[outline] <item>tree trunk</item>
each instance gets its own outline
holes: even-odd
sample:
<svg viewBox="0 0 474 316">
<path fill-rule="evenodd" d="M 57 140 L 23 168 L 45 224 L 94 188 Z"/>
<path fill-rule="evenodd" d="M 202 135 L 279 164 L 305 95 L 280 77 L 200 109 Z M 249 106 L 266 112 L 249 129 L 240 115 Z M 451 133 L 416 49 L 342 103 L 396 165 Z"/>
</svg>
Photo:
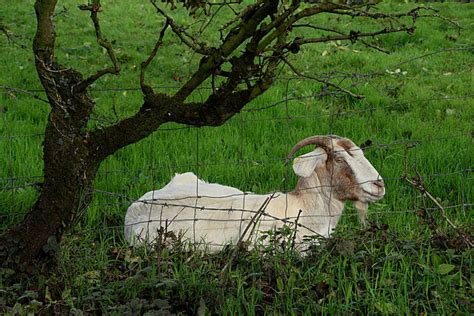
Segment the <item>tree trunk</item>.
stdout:
<svg viewBox="0 0 474 316">
<path fill-rule="evenodd" d="M 81 80 L 81 76 L 74 71 L 62 69 L 58 67 L 57 72 L 48 72 L 49 80 L 45 86 L 46 90 L 55 92 L 48 94 L 52 106 L 45 132 L 43 155 L 44 165 L 44 179 L 39 198 L 29 211 L 23 222 L 0 237 L 0 261 L 4 265 L 31 272 L 33 259 L 38 258 L 43 254 L 50 255 L 55 254 L 56 246 L 65 228 L 69 227 L 78 212 L 86 208 L 91 200 L 92 184 L 100 163 L 96 150 L 91 150 L 88 140 L 88 135 L 84 128 L 87 123 L 85 118 L 93 108 L 93 101 L 84 93 L 78 93 L 72 94 L 70 87 Z M 24 263 L 22 267 L 18 267 L 18 263 Z"/>
<path fill-rule="evenodd" d="M 65 163 L 57 164 L 49 164 L 48 168 L 58 168 L 56 172 L 45 179 L 39 198 L 27 214 L 23 222 L 0 237 L 0 260 L 3 266 L 7 266 L 30 274 L 36 270 L 34 263 L 36 259 L 46 259 L 45 256 L 55 256 L 59 240 L 65 228 L 69 227 L 77 211 L 85 208 L 90 201 L 90 180 L 80 182 L 77 175 L 85 170 L 78 169 L 68 170 L 63 167 L 77 166 L 75 161 L 65 161 Z M 58 159 L 65 158 L 58 155 Z"/>
</svg>

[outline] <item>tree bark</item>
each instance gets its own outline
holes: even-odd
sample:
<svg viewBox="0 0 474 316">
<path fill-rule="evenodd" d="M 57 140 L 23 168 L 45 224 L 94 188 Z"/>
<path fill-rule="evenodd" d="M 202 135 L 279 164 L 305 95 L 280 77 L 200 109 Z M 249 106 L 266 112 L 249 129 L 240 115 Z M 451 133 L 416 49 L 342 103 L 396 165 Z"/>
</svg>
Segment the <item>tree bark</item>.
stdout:
<svg viewBox="0 0 474 316">
<path fill-rule="evenodd" d="M 92 154 L 84 127 L 87 122 L 85 116 L 89 114 L 93 107 L 93 101 L 85 94 L 77 94 L 72 95 L 70 87 L 82 79 L 78 73 L 50 64 L 47 72 L 41 60 L 38 64 L 38 72 L 46 79 L 42 80 L 46 91 L 52 91 L 48 95 L 52 108 L 48 118 L 43 145 L 44 179 L 38 199 L 27 214 L 23 222 L 0 237 L 0 258 L 4 265 L 10 266 L 20 270 L 31 272 L 33 267 L 33 260 L 45 254 L 55 254 L 56 246 L 65 228 L 69 226 L 77 212 L 87 207 L 91 199 L 91 186 L 100 163 L 97 155 Z"/>
</svg>

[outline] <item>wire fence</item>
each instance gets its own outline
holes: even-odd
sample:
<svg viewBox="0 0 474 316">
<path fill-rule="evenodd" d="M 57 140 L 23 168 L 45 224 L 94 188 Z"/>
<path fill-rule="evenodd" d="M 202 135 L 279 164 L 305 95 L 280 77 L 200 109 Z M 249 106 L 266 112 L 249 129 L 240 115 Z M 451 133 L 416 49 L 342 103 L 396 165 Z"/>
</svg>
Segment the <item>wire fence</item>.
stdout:
<svg viewBox="0 0 474 316">
<path fill-rule="evenodd" d="M 377 178 L 340 184 L 333 173 L 326 183 L 314 182 L 298 188 L 297 194 L 290 188 L 291 169 L 285 165 L 287 156 L 270 153 L 263 158 L 254 156 L 244 157 L 243 152 L 251 152 L 252 148 L 246 148 L 246 131 L 266 122 L 272 123 L 284 121 L 290 126 L 299 120 L 317 122 L 323 118 L 328 120 L 327 134 L 334 134 L 336 121 L 341 118 L 356 117 L 379 111 L 397 110 L 406 106 L 425 106 L 433 110 L 444 109 L 449 102 L 463 100 L 472 106 L 474 102 L 474 94 L 431 97 L 374 106 L 361 101 L 359 109 L 334 108 L 324 112 L 313 114 L 302 111 L 290 111 L 296 102 L 321 100 L 329 96 L 338 97 L 338 93 L 321 90 L 310 94 L 300 95 L 290 85 L 303 78 L 288 77 L 278 79 L 286 81 L 283 99 L 267 104 L 258 104 L 245 108 L 237 123 L 240 155 L 229 159 L 214 159 L 202 153 L 202 132 L 199 128 L 187 126 L 166 126 L 158 129 L 156 134 L 188 131 L 187 139 L 196 142 L 192 161 L 176 163 L 170 160 L 151 158 L 152 163 L 148 168 L 111 167 L 106 160 L 97 175 L 103 186 L 93 188 L 94 199 L 91 206 L 101 212 L 124 215 L 129 205 L 134 205 L 134 219 L 123 224 L 105 225 L 104 230 L 124 229 L 130 242 L 135 237 L 150 240 L 158 238 L 162 227 L 172 230 L 188 231 L 188 238 L 197 243 L 212 236 L 208 244 L 212 246 L 222 246 L 219 240 L 236 241 L 241 239 L 246 226 L 258 224 L 258 232 L 275 226 L 292 225 L 308 235 L 315 234 L 327 237 L 336 226 L 340 217 L 364 217 L 356 212 L 342 214 L 343 204 L 335 197 L 341 191 L 351 191 L 355 186 L 374 191 L 368 194 L 377 194 L 377 186 L 373 184 Z M 379 201 L 371 206 L 368 216 L 378 218 L 390 215 L 413 215 L 419 211 L 423 194 L 403 183 L 406 177 L 415 176 L 428 186 L 449 187 L 453 194 L 443 194 L 442 206 L 423 206 L 424 211 L 441 211 L 450 214 L 461 213 L 468 218 L 473 206 L 472 193 L 473 168 L 472 158 L 468 156 L 460 156 L 447 170 L 428 172 L 424 168 L 398 170 L 396 176 L 384 176 L 385 163 L 381 171 L 390 202 Z M 18 142 L 27 147 L 34 143 L 40 149 L 43 133 L 21 134 L 9 134 L 5 128 L 0 138 L 0 143 L 6 151 L 7 160 L 0 176 L 0 195 L 8 202 L 3 204 L 4 211 L 0 213 L 0 220 L 12 223 L 17 222 L 24 214 L 40 189 L 43 178 L 43 174 L 21 174 L 17 172 L 23 153 L 14 144 Z M 160 190 L 166 182 L 159 174 L 165 170 L 175 171 L 186 169 L 194 172 L 199 176 L 202 169 L 235 165 L 243 169 L 259 166 L 264 168 L 277 164 L 285 182 L 280 192 L 276 191 L 266 195 L 260 195 L 231 188 L 202 182 L 197 178 Z M 406 151 L 417 152 L 417 146 L 447 146 L 453 142 L 473 145 L 473 131 L 454 130 L 448 134 L 440 135 L 435 131 L 429 136 L 418 139 L 394 139 L 389 142 L 371 142 L 361 145 L 364 151 L 388 151 L 388 155 L 398 154 L 400 160 L 407 159 Z M 136 190 L 127 191 L 127 187 L 113 191 L 109 183 L 117 179 L 130 179 L 137 174 L 145 174 L 150 193 L 139 199 Z M 18 88 L 0 85 L 1 93 L 22 94 L 40 102 L 48 102 L 42 90 Z M 138 88 L 117 87 L 96 89 L 91 93 L 115 93 L 125 91 L 140 92 Z M 342 149 L 336 146 L 332 153 L 337 156 L 345 154 L 346 163 L 359 149 Z M 361 81 L 376 76 L 382 76 L 385 72 L 369 74 L 340 74 L 344 78 L 356 78 Z M 328 152 L 317 152 L 304 156 L 308 159 L 328 161 Z M 116 120 L 97 115 L 92 118 L 102 124 L 113 124 Z M 255 117 L 249 114 L 271 111 L 275 109 L 285 109 L 274 115 Z M 151 136 L 149 154 L 153 158 L 157 137 Z M 409 200 L 398 207 L 396 199 L 409 196 Z M 309 200 L 295 199 L 298 194 L 312 196 Z M 160 86 L 154 88 L 172 91 L 178 87 Z M 417 166 L 417 154 L 409 164 Z M 293 144 L 281 144 L 285 148 Z M 415 61 L 416 57 L 405 62 Z M 367 119 L 370 125 L 370 114 Z"/>
</svg>

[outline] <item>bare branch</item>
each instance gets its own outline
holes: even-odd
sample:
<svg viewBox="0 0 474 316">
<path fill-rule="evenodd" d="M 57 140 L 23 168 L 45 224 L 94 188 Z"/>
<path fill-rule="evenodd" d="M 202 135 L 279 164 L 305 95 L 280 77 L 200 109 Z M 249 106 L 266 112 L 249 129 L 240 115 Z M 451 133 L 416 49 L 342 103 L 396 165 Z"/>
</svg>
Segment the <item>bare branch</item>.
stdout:
<svg viewBox="0 0 474 316">
<path fill-rule="evenodd" d="M 259 50 L 262 50 L 270 44 L 280 33 L 285 31 L 299 21 L 305 18 L 322 13 L 345 15 L 356 17 L 366 17 L 374 19 L 385 19 L 393 21 L 400 25 L 398 28 L 393 27 L 389 28 L 385 28 L 376 32 L 360 32 L 352 31 L 348 34 L 342 34 L 334 30 L 327 29 L 326 31 L 332 31 L 339 34 L 339 36 L 331 36 L 316 38 L 298 39 L 289 45 L 299 45 L 311 43 L 318 43 L 337 40 L 350 40 L 354 42 L 358 40 L 362 37 L 371 37 L 384 34 L 399 32 L 406 32 L 410 33 L 414 32 L 414 25 L 418 17 L 437 17 L 447 21 L 458 27 L 460 26 L 455 22 L 438 15 L 437 10 L 425 7 L 417 7 L 407 12 L 393 14 L 389 14 L 381 12 L 370 12 L 366 10 L 359 9 L 359 6 L 346 5 L 337 3 L 330 2 L 324 3 L 306 8 L 293 15 L 285 16 L 283 20 L 279 21 L 276 27 L 272 24 L 267 27 L 275 27 L 275 30 L 262 41 L 259 43 Z M 399 19 L 405 17 L 411 17 L 413 21 L 411 26 L 407 26 L 400 23 Z M 363 41 L 363 44 L 383 52 L 388 53 L 381 48 Z M 435 12 L 430 15 L 420 15 L 420 10 L 427 10 Z"/>
<path fill-rule="evenodd" d="M 302 77 L 314 80 L 323 83 L 336 89 L 355 98 L 359 99 L 363 99 L 365 97 L 364 96 L 352 93 L 352 92 L 333 83 L 327 80 L 312 76 L 302 74 L 296 67 L 289 62 L 286 58 L 282 57 L 282 59 L 290 68 L 296 75 Z"/>
<path fill-rule="evenodd" d="M 458 34 L 460 33 L 461 29 L 463 29 L 461 25 L 457 22 L 453 20 L 447 18 L 441 15 L 436 11 L 438 10 L 431 9 L 437 12 L 432 14 L 420 15 L 420 17 L 424 17 L 422 18 L 429 17 L 438 18 L 444 21 L 453 25 L 458 30 Z"/>
<path fill-rule="evenodd" d="M 177 102 L 183 102 L 191 92 L 214 73 L 215 69 L 219 69 L 220 65 L 243 43 L 248 39 L 255 35 L 258 26 L 266 17 L 277 9 L 276 4 L 271 1 L 267 1 L 264 5 L 255 9 L 248 13 L 249 17 L 245 24 L 235 32 L 230 32 L 219 48 L 213 50 L 212 54 L 203 58 L 200 63 L 199 68 L 194 74 L 182 87 L 175 95 L 174 97 Z"/>
<path fill-rule="evenodd" d="M 98 17 L 98 13 L 101 9 L 100 0 L 93 0 L 92 4 L 84 5 L 79 6 L 80 9 L 86 11 L 90 11 L 91 13 L 90 17 L 93 22 L 96 34 L 97 42 L 101 47 L 105 48 L 111 61 L 112 61 L 113 67 L 108 67 L 100 70 L 95 74 L 91 76 L 74 86 L 73 89 L 74 92 L 81 92 L 83 91 L 97 80 L 103 76 L 107 74 L 113 74 L 117 75 L 120 71 L 120 65 L 116 57 L 111 44 L 102 34 L 102 33 Z"/>
<path fill-rule="evenodd" d="M 341 31 L 339 31 L 335 29 L 331 29 L 323 27 L 311 25 L 309 24 L 303 24 L 299 25 L 293 25 L 293 27 L 306 27 L 314 29 L 323 31 L 330 32 L 342 35 L 344 35 L 346 34 Z M 384 53 L 389 54 L 390 52 L 384 49 L 373 44 L 369 43 L 364 40 L 360 39 L 359 41 L 366 46 L 374 49 Z"/>
<path fill-rule="evenodd" d="M 197 53 L 204 55 L 209 55 L 212 53 L 212 49 L 208 47 L 203 43 L 199 43 L 194 37 L 189 34 L 180 26 L 174 21 L 174 19 L 167 14 L 156 4 L 156 0 L 151 0 L 152 5 L 154 6 L 158 13 L 165 17 L 174 33 L 178 36 L 182 43 L 183 43 L 191 49 Z"/>
<path fill-rule="evenodd" d="M 463 239 L 466 244 L 470 247 L 474 247 L 474 243 L 469 236 L 460 230 L 448 217 L 444 208 L 432 194 L 428 191 L 420 180 L 415 178 L 411 179 L 407 177 L 402 177 L 405 181 L 418 190 L 419 190 L 422 195 L 428 197 L 436 206 L 441 212 L 440 214 L 451 227 L 458 232 L 458 233 Z"/>
<path fill-rule="evenodd" d="M 282 62 L 286 63 L 297 75 L 317 81 L 353 97 L 359 99 L 364 97 L 343 88 L 326 78 L 320 78 L 302 74 L 285 56 L 287 49 L 293 52 L 290 46 L 313 42 L 324 42 L 341 39 L 356 41 L 363 37 L 368 37 L 395 32 L 404 32 L 413 30 L 412 26 L 399 26 L 366 33 L 352 31 L 348 34 L 335 30 L 319 27 L 320 30 L 336 33 L 329 36 L 313 39 L 298 39 L 288 42 L 287 38 L 292 26 L 301 19 L 320 13 L 331 13 L 335 10 L 344 10 L 344 6 L 334 3 L 326 3 L 299 10 L 301 1 L 295 0 L 282 11 L 278 12 L 276 2 L 265 0 L 260 0 L 247 7 L 244 14 L 240 14 L 240 20 L 226 27 L 226 35 L 221 45 L 208 52 L 200 51 L 202 47 L 187 33 L 180 28 L 171 18 L 167 19 L 153 50 L 147 60 L 142 63 L 140 78 L 140 84 L 145 96 L 144 103 L 136 114 L 111 126 L 90 132 L 90 139 L 94 139 L 92 147 L 102 150 L 97 154 L 104 157 L 127 145 L 146 137 L 164 123 L 173 122 L 196 126 L 217 126 L 222 124 L 238 112 L 249 102 L 266 91 L 274 81 L 275 74 Z M 198 68 L 173 96 L 155 92 L 145 84 L 145 72 L 157 53 L 157 49 L 161 46 L 167 26 L 196 53 L 211 53 L 201 58 Z M 213 90 L 206 101 L 185 103 L 187 97 L 198 87 L 210 78 Z M 151 0 L 158 12 L 164 16 L 169 16 L 157 6 L 157 0 Z M 220 67 L 226 63 L 232 66 L 231 71 L 223 71 Z M 215 81 L 216 75 L 225 78 L 219 87 Z M 241 53 L 235 51 L 244 45 L 246 49 Z M 261 63 L 255 63 L 256 58 L 261 58 Z M 403 13 L 404 17 L 411 13 Z M 269 57 L 267 52 L 273 52 Z M 247 88 L 242 88 L 245 82 Z"/>
<path fill-rule="evenodd" d="M 302 12 L 309 12 L 313 15 L 323 12 L 323 9 L 318 7 L 312 9 L 314 10 L 306 11 L 309 9 L 306 9 L 295 15 L 291 15 L 299 8 L 299 1 L 295 1 L 293 5 L 287 10 L 282 14 L 276 18 L 271 23 L 261 30 L 264 34 L 269 33 L 271 29 L 275 28 L 275 30 L 259 43 L 258 48 L 259 51 L 262 51 L 274 41 L 281 34 L 288 31 L 289 28 L 297 21 L 305 16 Z"/>
<path fill-rule="evenodd" d="M 407 164 L 408 156 L 408 150 L 414 147 L 412 146 L 406 146 L 404 156 L 404 174 L 400 177 L 421 193 L 423 197 L 428 197 L 436 206 L 441 212 L 440 214 L 451 227 L 462 237 L 464 241 L 470 248 L 474 247 L 474 242 L 471 236 L 467 234 L 457 227 L 448 217 L 444 208 L 438 201 L 426 188 L 419 173 L 415 170 L 417 176 L 409 178 L 408 175 L 408 162 Z"/>
<path fill-rule="evenodd" d="M 270 202 L 274 198 L 275 192 L 271 196 L 267 197 L 255 214 L 251 219 L 241 235 L 240 236 L 233 250 L 229 260 L 225 265 L 221 271 L 220 276 L 224 284 L 227 282 L 227 271 L 232 264 L 236 257 L 236 256 L 241 249 L 245 237 L 249 229 L 251 229 L 247 239 L 250 239 L 257 225 L 260 218 L 265 212 L 266 208 Z"/>
<path fill-rule="evenodd" d="M 241 19 L 250 11 L 252 7 L 250 6 L 247 7 L 236 15 L 236 17 L 230 20 L 226 23 L 220 28 L 219 27 L 219 31 L 221 34 L 221 39 L 222 37 L 222 32 L 226 29 L 231 25 L 235 23 L 237 20 Z"/>
<path fill-rule="evenodd" d="M 144 80 L 145 74 L 146 69 L 151 62 L 154 58 L 155 57 L 159 47 L 161 47 L 165 33 L 166 30 L 169 25 L 169 21 L 170 20 L 166 19 L 164 26 L 160 33 L 159 38 L 154 47 L 147 60 L 141 63 L 140 84 L 142 91 L 146 94 L 152 88 L 148 86 L 145 86 Z"/>
<path fill-rule="evenodd" d="M 330 41 L 345 40 L 350 40 L 355 43 L 359 38 L 364 37 L 372 37 L 377 36 L 383 34 L 395 33 L 400 32 L 405 32 L 412 33 L 415 29 L 412 27 L 399 27 L 401 28 L 389 29 L 385 28 L 381 30 L 373 32 L 360 32 L 352 31 L 348 34 L 341 35 L 327 36 L 316 38 L 299 38 L 292 42 L 293 45 L 301 45 L 305 44 L 326 42 Z"/>
<path fill-rule="evenodd" d="M 296 242 L 296 238 L 298 229 L 298 223 L 300 216 L 303 210 L 299 209 L 298 214 L 295 221 L 294 230 L 291 242 L 291 249 L 294 250 Z"/>
<path fill-rule="evenodd" d="M 333 13 L 337 14 L 346 15 L 354 17 L 369 17 L 375 19 L 389 19 L 399 23 L 398 19 L 404 17 L 412 17 L 414 24 L 419 17 L 426 18 L 438 18 L 446 22 L 451 24 L 459 30 L 463 28 L 455 21 L 445 17 L 439 14 L 439 10 L 435 9 L 431 7 L 424 7 L 418 6 L 407 12 L 398 13 L 394 14 L 388 14 L 381 12 L 372 13 L 367 10 L 359 10 L 351 8 L 346 6 L 346 11 L 335 10 Z M 430 14 L 421 14 L 420 11 L 426 11 L 433 12 Z"/>
<path fill-rule="evenodd" d="M 359 40 L 362 44 L 368 47 L 376 50 L 386 54 L 390 54 L 391 53 L 387 50 L 374 44 L 368 42 L 364 40 Z"/>
</svg>

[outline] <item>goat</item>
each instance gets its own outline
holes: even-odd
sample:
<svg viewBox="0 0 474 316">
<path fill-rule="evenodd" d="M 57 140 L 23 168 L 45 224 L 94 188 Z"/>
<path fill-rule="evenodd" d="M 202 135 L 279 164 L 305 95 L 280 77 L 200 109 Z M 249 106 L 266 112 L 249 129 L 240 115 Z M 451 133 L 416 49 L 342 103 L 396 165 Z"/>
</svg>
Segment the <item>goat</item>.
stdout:
<svg viewBox="0 0 474 316">
<path fill-rule="evenodd" d="M 125 219 L 125 237 L 130 245 L 136 245 L 144 242 L 153 243 L 158 235 L 158 230 L 166 226 L 166 230 L 181 234 L 185 239 L 195 243 L 205 243 L 211 251 L 220 250 L 225 244 L 238 241 L 245 228 L 262 205 L 267 202 L 266 206 L 258 220 L 258 231 L 265 231 L 281 227 L 288 222 L 294 222 L 298 217 L 298 225 L 295 240 L 300 242 L 304 236 L 317 234 L 328 237 L 337 224 L 343 211 L 345 201 L 352 201 L 357 210 L 362 223 L 366 223 L 368 203 L 381 199 L 385 193 L 384 183 L 380 175 L 365 157 L 361 149 L 348 139 L 333 135 L 308 137 L 297 143 L 290 151 L 287 161 L 300 149 L 309 145 L 316 145 L 314 150 L 296 158 L 293 163 L 293 170 L 299 178 L 295 189 L 287 193 L 276 192 L 272 194 L 260 195 L 242 191 L 232 187 L 202 181 L 192 173 L 177 174 L 166 186 L 159 190 L 148 192 L 129 207 Z"/>
</svg>

